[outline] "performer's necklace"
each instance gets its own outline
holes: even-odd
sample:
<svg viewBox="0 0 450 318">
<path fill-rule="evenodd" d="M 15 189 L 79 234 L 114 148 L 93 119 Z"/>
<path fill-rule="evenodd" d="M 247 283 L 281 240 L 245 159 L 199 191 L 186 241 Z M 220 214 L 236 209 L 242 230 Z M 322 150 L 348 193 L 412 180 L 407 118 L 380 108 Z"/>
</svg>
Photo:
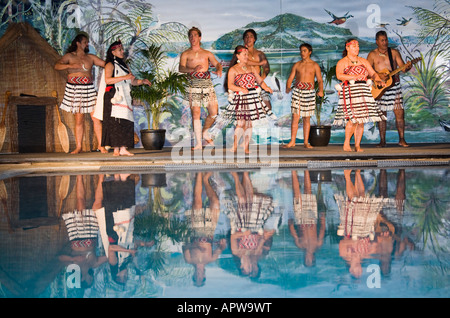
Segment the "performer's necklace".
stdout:
<svg viewBox="0 0 450 318">
<path fill-rule="evenodd" d="M 350 59 L 351 58 L 347 56 L 347 57 L 352 64 L 354 65 L 358 64 L 358 59 L 355 61 L 353 61 Z"/>
<path fill-rule="evenodd" d="M 379 56 L 384 57 L 386 57 L 387 50 L 383 53 L 379 50 L 378 49 L 379 53 Z"/>
</svg>

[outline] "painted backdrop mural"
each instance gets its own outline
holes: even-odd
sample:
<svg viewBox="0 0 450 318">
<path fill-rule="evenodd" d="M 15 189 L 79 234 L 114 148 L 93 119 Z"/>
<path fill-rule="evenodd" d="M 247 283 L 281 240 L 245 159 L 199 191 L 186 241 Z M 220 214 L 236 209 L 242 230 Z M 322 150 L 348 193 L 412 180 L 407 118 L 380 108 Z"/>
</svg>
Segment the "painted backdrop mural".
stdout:
<svg viewBox="0 0 450 318">
<path fill-rule="evenodd" d="M 310 43 L 314 49 L 312 59 L 320 64 L 324 73 L 340 60 L 345 40 L 351 37 L 358 37 L 360 44 L 362 57 L 366 57 L 370 50 L 375 48 L 375 33 L 382 29 L 387 32 L 391 45 L 399 49 L 405 61 L 422 56 L 422 60 L 408 73 L 402 75 L 406 124 L 406 141 L 411 142 L 450 142 L 449 79 L 450 36 L 449 27 L 450 0 L 425 1 L 412 0 L 407 3 L 384 0 L 374 1 L 350 0 L 339 4 L 335 1 L 325 0 L 303 3 L 293 0 L 224 1 L 216 0 L 202 0 L 191 2 L 176 0 L 156 0 L 136 1 L 114 0 L 16 1 L 2 0 L 0 35 L 4 33 L 9 22 L 26 21 L 33 25 L 48 42 L 62 55 L 79 30 L 89 33 L 91 52 L 103 58 L 108 44 L 119 38 L 126 44 L 128 56 L 136 73 L 142 69 L 143 61 L 138 53 L 140 49 L 153 44 L 163 45 L 168 57 L 166 67 L 177 70 L 180 53 L 188 47 L 187 30 L 194 25 L 202 30 L 202 47 L 213 52 L 226 68 L 236 45 L 242 43 L 242 33 L 251 27 L 259 34 L 255 46 L 266 54 L 272 70 L 265 82 L 275 91 L 272 97 L 272 108 L 279 119 L 275 128 L 277 132 L 270 141 L 284 143 L 290 140 L 290 94 L 285 93 L 286 80 L 293 64 L 300 59 L 298 46 L 304 42 Z M 191 128 L 190 110 L 183 106 L 179 97 L 174 97 L 172 112 L 164 114 L 163 126 L 168 129 L 168 142 L 174 143 L 182 134 L 190 134 Z M 337 102 L 334 79 L 325 89 L 327 99 L 320 115 L 322 123 L 332 123 Z M 223 78 L 213 78 L 221 109 L 227 105 L 227 97 L 223 89 Z M 363 143 L 379 143 L 378 129 L 371 124 L 367 124 Z M 388 114 L 388 127 L 387 142 L 397 143 L 398 139 L 393 114 Z M 138 105 L 135 109 L 136 131 L 147 126 L 147 120 L 143 108 Z M 331 143 L 343 143 L 343 129 L 333 128 Z M 299 128 L 298 140 L 302 139 L 302 132 Z M 312 123 L 317 121 L 317 117 L 312 117 Z"/>
</svg>

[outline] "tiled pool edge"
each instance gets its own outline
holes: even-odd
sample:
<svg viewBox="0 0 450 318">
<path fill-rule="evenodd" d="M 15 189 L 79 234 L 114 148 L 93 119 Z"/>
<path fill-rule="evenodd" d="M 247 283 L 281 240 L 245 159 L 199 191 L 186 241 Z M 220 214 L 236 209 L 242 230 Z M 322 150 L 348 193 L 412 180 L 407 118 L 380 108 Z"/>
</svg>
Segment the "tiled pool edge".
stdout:
<svg viewBox="0 0 450 318">
<path fill-rule="evenodd" d="M 290 160 L 282 159 L 278 162 L 232 162 L 219 163 L 203 162 L 183 162 L 179 163 L 170 161 L 155 161 L 150 163 L 137 161 L 127 161 L 110 163 L 100 162 L 65 162 L 57 163 L 53 162 L 49 163 L 42 162 L 38 163 L 4 164 L 0 165 L 0 180 L 22 175 L 46 173 L 77 173 L 82 172 L 99 173 L 107 171 L 119 171 L 152 172 L 171 172 L 182 171 L 205 170 L 266 169 L 270 170 L 295 168 L 296 169 L 308 169 L 313 170 L 343 168 L 398 168 L 443 167 L 450 167 L 450 158 L 448 159 L 390 159 L 368 160 Z"/>
</svg>

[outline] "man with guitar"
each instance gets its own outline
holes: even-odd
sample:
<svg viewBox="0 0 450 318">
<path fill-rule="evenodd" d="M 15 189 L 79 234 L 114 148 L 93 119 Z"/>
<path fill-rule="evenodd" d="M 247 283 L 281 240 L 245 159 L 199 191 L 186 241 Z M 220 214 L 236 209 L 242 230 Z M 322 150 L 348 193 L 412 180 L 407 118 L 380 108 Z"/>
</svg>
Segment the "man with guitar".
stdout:
<svg viewBox="0 0 450 318">
<path fill-rule="evenodd" d="M 399 136 L 399 145 L 405 147 L 409 147 L 404 138 L 405 123 L 402 92 L 399 75 L 394 75 L 392 79 L 389 73 L 401 68 L 406 72 L 410 70 L 412 66 L 411 60 L 405 64 L 398 50 L 389 48 L 388 38 L 385 31 L 379 31 L 376 35 L 376 40 L 377 48 L 370 52 L 367 59 L 376 72 L 377 72 L 382 80 L 386 82 L 386 88 L 382 88 L 377 96 L 374 96 L 379 107 L 386 117 L 388 111 L 393 110 L 395 116 L 397 129 Z M 380 142 L 379 147 L 386 147 L 386 120 L 378 122 L 380 137 Z M 392 81 L 392 85 L 387 85 Z"/>
</svg>

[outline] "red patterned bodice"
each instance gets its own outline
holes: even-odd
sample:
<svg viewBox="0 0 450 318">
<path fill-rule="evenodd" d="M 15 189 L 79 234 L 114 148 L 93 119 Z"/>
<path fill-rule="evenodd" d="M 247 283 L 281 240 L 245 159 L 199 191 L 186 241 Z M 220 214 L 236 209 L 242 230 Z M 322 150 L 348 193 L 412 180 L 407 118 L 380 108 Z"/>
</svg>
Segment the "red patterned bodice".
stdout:
<svg viewBox="0 0 450 318">
<path fill-rule="evenodd" d="M 344 74 L 351 75 L 359 75 L 361 76 L 356 79 L 359 81 L 367 81 L 368 75 L 368 71 L 364 65 L 351 65 L 344 69 Z"/>
<path fill-rule="evenodd" d="M 251 88 L 255 88 L 257 87 L 256 82 L 256 78 L 254 74 L 252 73 L 246 73 L 242 74 L 239 74 L 235 76 L 234 83 L 235 85 L 240 87 L 249 89 Z"/>
</svg>

